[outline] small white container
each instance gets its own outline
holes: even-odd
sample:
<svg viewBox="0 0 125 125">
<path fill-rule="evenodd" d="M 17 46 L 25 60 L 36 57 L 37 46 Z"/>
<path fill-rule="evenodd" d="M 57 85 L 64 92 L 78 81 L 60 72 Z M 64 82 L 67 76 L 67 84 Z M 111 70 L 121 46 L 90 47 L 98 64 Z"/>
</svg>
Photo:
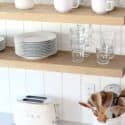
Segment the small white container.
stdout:
<svg viewBox="0 0 125 125">
<path fill-rule="evenodd" d="M 54 0 L 54 6 L 57 11 L 63 13 L 67 12 L 73 9 L 74 8 L 78 8 L 80 4 L 80 0 L 75 0 L 77 1 L 73 0 Z"/>
<path fill-rule="evenodd" d="M 34 0 L 15 0 L 15 7 L 18 9 L 30 9 L 34 7 Z"/>
</svg>

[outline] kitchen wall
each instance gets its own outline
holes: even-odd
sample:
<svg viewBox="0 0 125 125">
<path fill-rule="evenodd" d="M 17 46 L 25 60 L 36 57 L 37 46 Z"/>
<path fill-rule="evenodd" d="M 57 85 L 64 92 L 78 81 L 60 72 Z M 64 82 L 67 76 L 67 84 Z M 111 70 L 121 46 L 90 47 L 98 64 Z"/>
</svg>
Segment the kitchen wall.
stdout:
<svg viewBox="0 0 125 125">
<path fill-rule="evenodd" d="M 0 68 L 0 86 L 1 84 L 0 91 L 0 112 L 6 112 L 13 113 L 14 111 L 15 104 L 17 97 L 27 94 L 43 95 L 55 97 L 56 102 L 60 104 L 59 109 L 59 114 L 61 119 L 64 120 L 74 121 L 81 122 L 93 122 L 91 112 L 82 108 L 78 105 L 78 101 L 82 98 L 85 102 L 88 97 L 92 92 L 101 90 L 108 84 L 116 83 L 120 85 L 125 88 L 124 79 L 106 77 L 92 76 L 77 74 L 60 73 L 54 72 L 36 71 L 20 69 L 4 68 Z M 10 20 L 12 21 L 6 20 L 0 20 L 0 35 L 6 35 L 7 39 L 8 46 L 13 46 L 13 36 L 24 32 L 39 31 L 45 30 L 46 31 L 52 31 L 58 33 L 58 46 L 60 50 L 71 50 L 70 42 L 69 37 L 69 29 L 72 27 L 76 28 L 76 24 L 59 24 L 40 22 L 20 21 Z M 98 43 L 97 34 L 101 29 L 106 30 L 111 30 L 116 31 L 116 43 L 115 53 L 120 54 L 125 54 L 125 26 L 112 26 L 96 25 L 92 25 L 93 29 L 93 33 L 92 44 L 94 47 L 90 49 L 93 52 L 95 52 L 95 48 Z M 52 3 L 52 0 L 34 0 L 38 3 Z M 90 5 L 90 0 L 86 0 L 81 3 L 83 4 Z M 13 0 L 0 0 L 0 2 L 13 2 Z M 121 6 L 125 7 L 125 1 L 122 0 L 120 4 Z M 88 26 L 87 25 L 82 26 Z"/>
<path fill-rule="evenodd" d="M 60 104 L 59 109 L 58 107 L 59 115 L 61 120 L 65 120 L 79 122 L 87 122 L 91 123 L 93 122 L 93 118 L 91 112 L 85 109 L 80 107 L 78 103 L 80 99 L 82 99 L 86 102 L 90 94 L 96 91 L 102 90 L 106 85 L 111 84 L 116 84 L 120 85 L 124 87 L 123 81 L 125 80 L 118 78 L 105 77 L 93 76 L 76 74 L 62 73 L 54 72 L 38 71 L 28 70 L 9 68 L 0 68 L 0 86 L 1 84 L 0 91 L 0 112 L 4 112 L 13 113 L 17 98 L 23 95 L 29 94 L 38 95 L 42 95 L 54 97 L 56 103 Z"/>
</svg>

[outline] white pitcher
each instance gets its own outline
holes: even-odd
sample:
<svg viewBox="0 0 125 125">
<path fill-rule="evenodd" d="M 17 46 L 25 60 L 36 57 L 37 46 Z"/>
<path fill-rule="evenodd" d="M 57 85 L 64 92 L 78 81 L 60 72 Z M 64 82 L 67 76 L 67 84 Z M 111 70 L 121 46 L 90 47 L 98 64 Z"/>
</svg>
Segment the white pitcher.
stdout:
<svg viewBox="0 0 125 125">
<path fill-rule="evenodd" d="M 74 8 L 78 8 L 80 4 L 80 0 L 75 0 L 77 1 L 73 0 L 54 0 L 54 6 L 56 10 L 62 13 L 67 12 L 73 9 Z"/>
<path fill-rule="evenodd" d="M 30 9 L 34 7 L 34 0 L 15 0 L 15 7 L 19 9 Z"/>
<path fill-rule="evenodd" d="M 98 14 L 103 14 L 107 12 L 112 11 L 115 7 L 115 0 L 91 0 L 91 4 L 92 10 Z"/>
</svg>

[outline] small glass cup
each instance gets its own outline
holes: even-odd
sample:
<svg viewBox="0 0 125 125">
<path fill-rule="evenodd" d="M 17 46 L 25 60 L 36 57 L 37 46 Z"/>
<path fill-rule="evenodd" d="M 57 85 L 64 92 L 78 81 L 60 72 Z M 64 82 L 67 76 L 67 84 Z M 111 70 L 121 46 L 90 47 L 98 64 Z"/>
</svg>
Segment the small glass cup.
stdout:
<svg viewBox="0 0 125 125">
<path fill-rule="evenodd" d="M 115 54 L 114 55 L 115 41 L 115 32 L 111 31 L 103 31 L 101 34 L 103 42 L 103 48 L 107 49 L 108 55 L 109 53 L 109 58 L 112 59 L 114 58 Z"/>
<path fill-rule="evenodd" d="M 109 64 L 110 61 L 109 54 L 106 49 L 98 48 L 96 50 L 97 63 L 100 64 Z"/>
<path fill-rule="evenodd" d="M 70 29 L 71 44 L 72 48 L 72 62 L 76 63 L 80 63 L 83 62 L 84 58 L 85 48 L 85 42 L 84 35 L 85 29 L 82 27 L 81 27 L 78 25 L 76 29 L 72 29 L 74 28 Z"/>
<path fill-rule="evenodd" d="M 90 54 L 90 52 L 89 52 L 91 48 L 92 34 L 93 33 L 92 26 L 89 24 L 85 29 L 84 35 L 85 43 L 85 55 L 83 56 L 88 57 Z"/>
<path fill-rule="evenodd" d="M 79 63 L 83 62 L 83 56 L 81 52 L 81 50 L 77 49 L 76 50 L 72 50 L 72 62 L 75 63 Z"/>
</svg>

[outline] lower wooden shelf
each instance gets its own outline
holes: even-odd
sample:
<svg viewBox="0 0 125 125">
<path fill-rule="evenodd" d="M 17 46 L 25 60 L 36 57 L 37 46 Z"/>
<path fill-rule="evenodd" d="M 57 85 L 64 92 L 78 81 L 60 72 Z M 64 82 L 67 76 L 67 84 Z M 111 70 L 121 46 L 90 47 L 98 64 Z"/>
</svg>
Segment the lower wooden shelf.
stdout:
<svg viewBox="0 0 125 125">
<path fill-rule="evenodd" d="M 47 58 L 43 60 L 36 61 L 32 61 L 26 60 L 15 55 L 14 50 L 13 48 L 7 48 L 5 51 L 1 52 L 0 53 L 0 66 L 3 67 L 20 68 L 26 69 L 41 70 L 52 71 L 59 72 L 76 73 L 81 74 L 98 75 L 116 77 L 122 77 L 124 76 L 125 64 L 125 56 L 117 56 L 109 63 L 111 64 L 105 65 L 100 65 L 96 63 L 96 56 L 95 54 L 91 54 L 91 56 L 85 59 L 83 63 L 79 64 L 76 64 L 72 63 L 71 58 L 71 53 L 69 52 L 57 52 L 59 53 L 55 55 Z"/>
</svg>

